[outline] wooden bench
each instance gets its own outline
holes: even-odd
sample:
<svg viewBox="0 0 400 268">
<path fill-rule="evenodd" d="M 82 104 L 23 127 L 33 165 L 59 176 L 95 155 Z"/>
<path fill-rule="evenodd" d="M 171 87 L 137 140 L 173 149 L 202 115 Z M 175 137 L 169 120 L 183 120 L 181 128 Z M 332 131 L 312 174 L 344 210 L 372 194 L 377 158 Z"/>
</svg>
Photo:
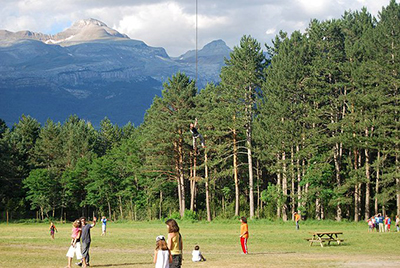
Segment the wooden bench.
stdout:
<svg viewBox="0 0 400 268">
<path fill-rule="evenodd" d="M 345 240 L 338 237 L 339 234 L 344 234 L 341 232 L 313 232 L 315 233 L 310 233 L 312 234 L 312 238 L 306 238 L 304 239 L 310 242 L 310 246 L 312 246 L 313 243 L 320 243 L 321 247 L 323 247 L 323 243 L 327 241 L 329 246 L 330 244 L 330 242 L 335 242 L 339 245 Z"/>
</svg>

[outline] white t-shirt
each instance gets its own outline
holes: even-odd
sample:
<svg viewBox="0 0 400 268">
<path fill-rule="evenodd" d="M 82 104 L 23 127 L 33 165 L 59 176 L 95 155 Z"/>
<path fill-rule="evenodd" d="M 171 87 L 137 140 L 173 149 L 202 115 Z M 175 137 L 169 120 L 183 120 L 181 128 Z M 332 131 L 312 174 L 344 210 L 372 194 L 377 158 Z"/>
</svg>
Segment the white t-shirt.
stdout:
<svg viewBox="0 0 400 268">
<path fill-rule="evenodd" d="M 193 262 L 197 262 L 201 261 L 201 252 L 198 250 L 193 250 L 192 253 L 192 260 Z"/>
<path fill-rule="evenodd" d="M 168 250 L 158 250 L 157 253 L 157 261 L 155 267 L 156 268 L 169 268 L 169 254 Z"/>
</svg>

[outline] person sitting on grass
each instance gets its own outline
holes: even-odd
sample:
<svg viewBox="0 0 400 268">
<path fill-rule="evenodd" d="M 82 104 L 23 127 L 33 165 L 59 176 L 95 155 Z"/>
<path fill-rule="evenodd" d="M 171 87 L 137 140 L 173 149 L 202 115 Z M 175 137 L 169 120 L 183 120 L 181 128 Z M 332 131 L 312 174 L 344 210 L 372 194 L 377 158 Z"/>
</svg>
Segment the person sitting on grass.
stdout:
<svg viewBox="0 0 400 268">
<path fill-rule="evenodd" d="M 206 260 L 202 254 L 199 249 L 199 247 L 197 244 L 194 248 L 194 250 L 192 252 L 192 261 L 195 262 L 206 261 Z"/>
</svg>

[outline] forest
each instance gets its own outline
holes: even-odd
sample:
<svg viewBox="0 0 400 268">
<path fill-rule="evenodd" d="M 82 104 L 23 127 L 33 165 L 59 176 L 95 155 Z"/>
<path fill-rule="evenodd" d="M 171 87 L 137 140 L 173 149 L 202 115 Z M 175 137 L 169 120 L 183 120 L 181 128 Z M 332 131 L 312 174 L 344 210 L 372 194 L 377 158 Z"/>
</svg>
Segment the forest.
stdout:
<svg viewBox="0 0 400 268">
<path fill-rule="evenodd" d="M 262 45 L 249 35 L 244 35 L 231 53 L 220 73 L 220 84 L 209 84 L 203 89 L 196 88 L 196 81 L 181 73 L 175 74 L 164 83 L 161 97 L 155 97 L 141 125 L 118 126 L 105 117 L 96 129 L 91 123 L 72 114 L 65 122 L 54 122 L 50 119 L 43 125 L 29 115 L 21 115 L 19 122 L 9 127 L 0 119 L 0 217 L 3 221 L 23 219 L 54 219 L 69 220 L 79 216 L 105 215 L 113 220 L 149 220 L 169 217 L 208 221 L 246 216 L 252 219 L 291 220 L 294 212 L 300 212 L 304 219 L 321 219 L 362 221 L 378 213 L 400 215 L 399 115 L 400 57 L 400 5 L 393 0 L 374 17 L 366 9 L 345 12 L 341 18 L 322 21 L 312 20 L 304 32 L 296 31 L 290 34 L 281 31 L 269 45 Z M 197 138 L 195 145 L 188 125 L 198 121 L 197 129 L 205 139 L 205 147 L 201 147 Z"/>
</svg>

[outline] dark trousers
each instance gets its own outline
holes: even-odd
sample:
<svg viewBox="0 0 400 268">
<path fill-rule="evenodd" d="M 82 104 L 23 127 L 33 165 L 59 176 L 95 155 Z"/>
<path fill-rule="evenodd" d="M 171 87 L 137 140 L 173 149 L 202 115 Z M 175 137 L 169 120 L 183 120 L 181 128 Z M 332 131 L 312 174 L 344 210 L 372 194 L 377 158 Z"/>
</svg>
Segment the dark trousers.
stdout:
<svg viewBox="0 0 400 268">
<path fill-rule="evenodd" d="M 88 243 L 81 242 L 81 249 L 83 258 L 85 258 L 86 262 L 86 264 L 88 264 L 90 259 L 89 254 L 90 242 Z"/>
<path fill-rule="evenodd" d="M 182 255 L 180 254 L 178 255 L 172 255 L 172 263 L 170 264 L 170 268 L 181 268 L 182 262 Z"/>
</svg>

